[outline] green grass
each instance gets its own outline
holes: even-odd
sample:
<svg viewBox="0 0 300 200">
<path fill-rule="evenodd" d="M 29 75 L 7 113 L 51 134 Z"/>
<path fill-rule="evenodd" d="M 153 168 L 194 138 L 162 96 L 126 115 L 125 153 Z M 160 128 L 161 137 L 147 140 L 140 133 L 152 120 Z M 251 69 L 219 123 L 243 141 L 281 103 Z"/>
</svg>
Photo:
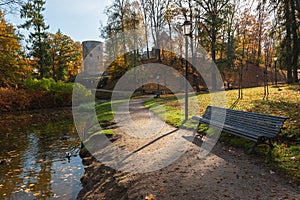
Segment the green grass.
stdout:
<svg viewBox="0 0 300 200">
<path fill-rule="evenodd" d="M 93 141 L 96 140 L 95 138 L 102 134 L 110 135 L 113 134 L 113 130 L 110 127 L 112 123 L 113 119 L 113 113 L 111 107 L 111 102 L 104 102 L 106 103 L 96 104 L 85 104 L 80 106 L 79 109 L 80 111 L 84 112 L 84 111 L 88 112 L 92 112 L 95 105 L 96 116 L 99 123 L 89 125 L 88 131 L 85 133 L 85 137 L 84 141 L 85 145 L 93 145 Z"/>
<path fill-rule="evenodd" d="M 112 109 L 112 104 L 117 107 L 122 103 L 126 101 L 124 100 L 120 100 L 112 102 L 110 101 L 95 105 L 96 114 L 101 130 L 99 130 L 99 128 L 98 124 L 95 124 L 93 127 L 89 128 L 89 130 L 87 134 L 88 135 L 85 142 L 88 143 L 88 141 L 92 141 L 94 137 L 96 137 L 102 134 L 109 135 L 113 135 L 114 133 L 115 125 L 113 121 L 114 119 L 114 113 Z M 80 109 L 89 109 L 89 105 L 83 106 L 84 107 Z"/>
<path fill-rule="evenodd" d="M 281 134 L 277 137 L 277 141 L 275 143 L 275 147 L 271 152 L 265 145 L 259 146 L 256 150 L 256 154 L 262 156 L 267 164 L 276 171 L 288 176 L 290 180 L 300 184 L 300 122 L 300 117 L 299 113 L 300 107 L 300 85 L 285 85 L 278 88 L 269 86 L 269 92 L 268 99 L 264 99 L 264 87 L 243 89 L 243 99 L 237 100 L 238 94 L 238 90 L 234 90 L 226 91 L 226 108 L 230 108 L 238 110 L 268 114 L 278 116 L 284 116 L 289 118 L 285 123 Z M 176 97 L 169 94 L 158 99 L 152 99 L 144 103 L 147 107 L 168 123 L 176 127 L 179 127 L 183 121 L 183 110 L 181 113 L 181 106 L 184 101 L 183 97 Z M 202 94 L 189 98 L 190 103 L 189 108 L 190 112 L 189 117 L 203 114 L 207 106 L 212 104 L 211 98 L 216 98 L 217 100 L 213 104 L 219 101 L 218 93 L 214 93 L 215 97 L 208 94 Z M 232 145 L 243 148 L 247 150 L 254 144 L 249 141 L 238 137 L 231 136 L 227 134 L 222 134 L 220 140 Z M 201 131 L 207 130 L 207 126 L 200 126 Z M 161 112 L 161 109 L 157 109 L 162 106 L 165 108 L 165 113 Z M 196 107 L 194 103 L 198 101 L 200 106 Z"/>
<path fill-rule="evenodd" d="M 112 121 L 113 119 L 113 113 L 111 107 L 111 102 L 107 102 L 100 104 L 96 105 L 96 112 L 98 120 L 100 124 L 100 125 L 105 127 L 107 123 Z"/>
<path fill-rule="evenodd" d="M 145 104 L 146 108 L 147 108 L 153 112 L 162 119 L 173 126 L 178 128 L 182 123 L 184 118 L 182 117 L 184 117 L 181 113 L 179 101 L 175 96 L 164 96 L 164 98 L 155 99 L 151 99 L 145 102 Z M 163 106 L 163 110 L 162 108 Z"/>
</svg>

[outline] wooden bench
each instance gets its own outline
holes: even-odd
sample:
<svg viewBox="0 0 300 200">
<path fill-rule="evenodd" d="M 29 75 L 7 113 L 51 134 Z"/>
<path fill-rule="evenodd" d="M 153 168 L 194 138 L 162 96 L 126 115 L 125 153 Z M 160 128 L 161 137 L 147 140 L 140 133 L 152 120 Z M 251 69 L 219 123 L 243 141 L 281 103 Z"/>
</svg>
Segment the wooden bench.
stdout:
<svg viewBox="0 0 300 200">
<path fill-rule="evenodd" d="M 254 141 L 255 143 L 250 150 L 251 153 L 257 145 L 262 144 L 268 144 L 271 148 L 275 148 L 272 143 L 273 138 L 279 134 L 284 123 L 287 118 L 256 113 L 251 112 L 247 112 L 229 109 L 211 106 L 208 106 L 203 116 L 194 116 L 191 118 L 198 121 L 197 131 L 199 128 L 200 124 L 207 124 L 214 127 L 221 129 L 225 132 Z"/>
</svg>

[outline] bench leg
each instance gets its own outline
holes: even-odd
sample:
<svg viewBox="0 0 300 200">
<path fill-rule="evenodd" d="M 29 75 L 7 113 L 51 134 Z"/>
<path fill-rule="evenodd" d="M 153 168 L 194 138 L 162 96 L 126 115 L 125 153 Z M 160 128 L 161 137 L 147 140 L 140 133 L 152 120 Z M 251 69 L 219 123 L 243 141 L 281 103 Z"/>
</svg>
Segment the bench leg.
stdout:
<svg viewBox="0 0 300 200">
<path fill-rule="evenodd" d="M 260 142 L 260 143 L 265 144 L 267 144 L 270 148 L 271 149 L 275 148 L 274 147 L 274 145 L 272 143 L 272 139 L 270 138 L 263 138 Z"/>
<path fill-rule="evenodd" d="M 272 143 L 272 139 L 270 137 L 268 140 L 268 144 L 272 150 L 274 147 L 274 145 Z"/>
<path fill-rule="evenodd" d="M 200 126 L 200 121 L 197 125 L 196 130 L 195 128 L 194 132 L 195 137 L 198 133 L 198 130 Z"/>
<path fill-rule="evenodd" d="M 265 144 L 269 145 L 269 146 L 272 150 L 274 147 L 274 145 L 272 143 L 272 139 L 270 138 L 268 138 L 266 142 L 266 140 L 260 140 L 258 141 L 252 146 L 248 152 L 249 154 L 252 153 L 259 144 Z"/>
<path fill-rule="evenodd" d="M 257 142 L 249 149 L 248 153 L 251 154 L 255 149 L 259 143 Z"/>
<path fill-rule="evenodd" d="M 203 136 L 203 135 L 198 133 L 199 128 L 201 124 L 201 122 L 199 122 L 194 132 L 194 136 L 197 137 L 195 136 L 200 135 L 201 140 Z"/>
</svg>

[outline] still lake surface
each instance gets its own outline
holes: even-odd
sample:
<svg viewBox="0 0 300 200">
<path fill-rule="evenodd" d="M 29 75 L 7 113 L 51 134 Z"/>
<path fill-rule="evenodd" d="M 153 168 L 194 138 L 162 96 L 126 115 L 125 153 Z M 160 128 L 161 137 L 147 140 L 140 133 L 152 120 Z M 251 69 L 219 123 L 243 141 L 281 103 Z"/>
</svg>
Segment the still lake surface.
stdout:
<svg viewBox="0 0 300 200">
<path fill-rule="evenodd" d="M 18 200 L 35 199 L 76 199 L 77 195 L 82 188 L 80 180 L 84 173 L 84 169 L 81 158 L 79 157 L 80 141 L 75 128 L 71 110 L 63 109 L 65 110 L 44 110 L 27 113 L 4 114 L 0 114 L 0 175 L 0 199 L 14 199 Z M 70 160 L 65 156 L 68 151 L 71 155 Z"/>
</svg>

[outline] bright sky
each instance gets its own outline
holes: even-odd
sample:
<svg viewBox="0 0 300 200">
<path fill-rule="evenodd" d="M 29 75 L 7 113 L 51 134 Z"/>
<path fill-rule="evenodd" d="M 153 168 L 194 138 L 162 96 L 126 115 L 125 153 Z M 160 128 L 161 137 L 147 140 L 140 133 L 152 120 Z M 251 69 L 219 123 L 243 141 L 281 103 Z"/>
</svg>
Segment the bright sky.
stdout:
<svg viewBox="0 0 300 200">
<path fill-rule="evenodd" d="M 44 15 L 46 24 L 50 26 L 49 31 L 53 33 L 57 32 L 58 29 L 60 29 L 62 33 L 68 35 L 75 41 L 96 40 L 100 40 L 100 33 L 99 29 L 101 23 L 105 25 L 107 19 L 104 13 L 104 8 L 110 4 L 110 0 L 46 0 Z M 21 22 L 18 18 L 18 16 L 7 16 L 8 21 L 12 23 L 17 25 Z"/>
</svg>

